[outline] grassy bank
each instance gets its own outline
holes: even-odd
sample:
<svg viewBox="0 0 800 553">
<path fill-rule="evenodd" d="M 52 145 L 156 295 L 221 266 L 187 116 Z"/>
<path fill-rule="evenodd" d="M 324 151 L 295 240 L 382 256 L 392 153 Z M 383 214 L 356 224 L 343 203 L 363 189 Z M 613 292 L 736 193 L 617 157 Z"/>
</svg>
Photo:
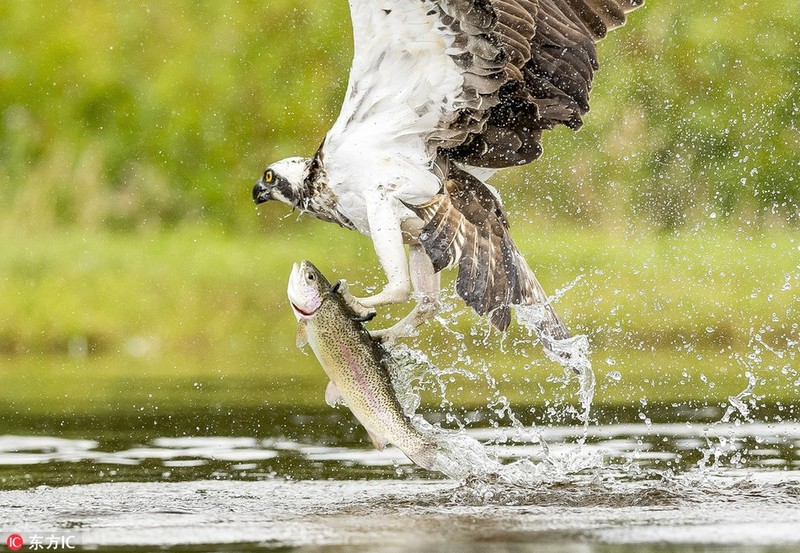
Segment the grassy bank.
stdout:
<svg viewBox="0 0 800 553">
<path fill-rule="evenodd" d="M 383 282 L 368 239 L 347 231 L 318 232 L 319 222 L 296 223 L 293 219 L 280 221 L 272 232 L 248 235 L 198 225 L 152 234 L 75 233 L 7 236 L 0 259 L 0 408 L 29 413 L 72 413 L 217 405 L 321 404 L 325 378 L 315 360 L 294 347 L 294 320 L 285 298 L 285 284 L 292 261 L 311 258 L 326 274 L 355 281 L 356 293 Z M 724 401 L 747 386 L 746 371 L 758 377 L 757 393 L 769 401 L 796 400 L 800 310 L 800 232 L 783 230 L 747 233 L 727 227 L 711 227 L 676 235 L 643 235 L 563 229 L 541 230 L 526 222 L 515 225 L 519 243 L 549 291 L 561 290 L 558 309 L 573 330 L 591 336 L 598 382 L 597 402 L 634 403 L 641 401 Z M 503 338 L 452 298 L 442 320 L 428 324 L 414 341 L 438 366 L 472 370 L 478 377 L 454 376 L 445 380 L 449 398 L 466 405 L 483 405 L 496 397 L 482 370 L 485 362 L 501 393 L 515 402 L 544 403 L 557 397 L 572 399 L 575 383 L 562 384 L 562 371 L 546 359 L 524 330 L 517 325 Z M 382 313 L 377 327 L 402 313 L 403 309 Z M 436 405 L 439 393 L 429 393 L 426 399 Z M 445 283 L 452 291 L 452 272 Z"/>
<path fill-rule="evenodd" d="M 341 106 L 352 52 L 347 2 L 258 1 L 147 4 L 131 1 L 73 0 L 58 10 L 48 2 L 8 0 L 0 3 L 0 193 L 6 221 L 0 219 L 0 230 L 23 227 L 56 229 L 77 225 L 103 229 L 150 228 L 209 217 L 240 228 L 248 222 L 249 202 L 236 183 L 252 182 L 268 163 L 288 155 L 312 155 Z M 796 162 L 800 155 L 797 10 L 795 0 L 754 0 L 744 3 L 710 0 L 692 3 L 648 2 L 598 45 L 601 67 L 594 82 L 590 111 L 580 134 L 563 128 L 547 133 L 544 158 L 510 178 L 530 181 L 519 189 L 518 202 L 535 205 L 541 216 L 600 223 L 638 218 L 667 229 L 704 220 L 712 211 L 722 218 L 756 219 L 775 215 L 797 221 L 800 193 Z"/>
</svg>

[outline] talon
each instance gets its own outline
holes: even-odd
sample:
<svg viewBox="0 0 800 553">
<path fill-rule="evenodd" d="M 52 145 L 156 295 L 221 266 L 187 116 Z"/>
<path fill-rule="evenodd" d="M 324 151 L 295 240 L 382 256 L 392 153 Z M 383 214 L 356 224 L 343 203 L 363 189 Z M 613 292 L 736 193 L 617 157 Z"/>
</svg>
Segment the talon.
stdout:
<svg viewBox="0 0 800 553">
<path fill-rule="evenodd" d="M 350 317 L 350 319 L 356 322 L 364 323 L 370 321 L 376 316 L 376 312 L 372 312 L 364 316 L 356 316 Z"/>
<path fill-rule="evenodd" d="M 355 298 L 364 306 L 372 308 L 382 305 L 388 305 L 406 302 L 411 296 L 410 290 L 407 286 L 402 284 L 398 285 L 389 284 L 376 294 L 365 298 Z"/>
<path fill-rule="evenodd" d="M 400 337 L 406 337 L 404 336 L 399 336 L 397 332 L 394 331 L 394 327 L 372 331 L 370 332 L 370 336 L 375 340 L 379 342 L 386 347 L 390 347 L 395 344 Z"/>
<path fill-rule="evenodd" d="M 360 322 L 366 322 L 371 320 L 377 315 L 375 310 L 365 306 L 350 292 L 348 283 L 343 279 L 338 280 L 330 290 L 336 293 L 339 293 L 351 310 L 355 313 L 356 317 L 354 320 L 358 320 Z"/>
<path fill-rule="evenodd" d="M 428 295 L 423 295 L 417 299 L 418 309 L 422 312 L 431 312 L 434 314 L 438 312 L 441 308 L 440 301 L 439 303 L 438 298 L 432 297 Z"/>
</svg>

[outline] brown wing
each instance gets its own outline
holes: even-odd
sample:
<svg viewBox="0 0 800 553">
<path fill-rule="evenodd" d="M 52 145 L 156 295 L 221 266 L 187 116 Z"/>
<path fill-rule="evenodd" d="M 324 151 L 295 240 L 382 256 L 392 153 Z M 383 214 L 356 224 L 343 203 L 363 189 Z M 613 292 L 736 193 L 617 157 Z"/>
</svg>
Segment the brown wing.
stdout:
<svg viewBox="0 0 800 553">
<path fill-rule="evenodd" d="M 480 180 L 457 168 L 451 166 L 442 192 L 423 205 L 408 205 L 425 223 L 420 236 L 420 241 L 431 259 L 437 272 L 451 266 L 458 265 L 459 269 L 456 285 L 457 293 L 481 315 L 489 314 L 494 325 L 504 331 L 510 323 L 510 307 L 517 305 L 539 305 L 543 306 L 542 330 L 551 338 L 559 340 L 570 337 L 570 333 L 550 304 L 547 296 L 510 236 L 508 223 L 496 197 Z"/>
<path fill-rule="evenodd" d="M 608 31 L 625 23 L 625 14 L 642 4 L 642 0 L 442 0 L 439 4 L 441 24 L 458 37 L 449 51 L 464 75 L 463 92 L 459 109 L 442 119 L 441 128 L 431 135 L 431 144 L 439 149 L 439 153 L 453 160 L 480 167 L 499 168 L 529 163 L 541 155 L 542 132 L 560 123 L 577 130 L 589 108 L 589 94 L 594 71 L 599 67 L 595 45 Z"/>
</svg>

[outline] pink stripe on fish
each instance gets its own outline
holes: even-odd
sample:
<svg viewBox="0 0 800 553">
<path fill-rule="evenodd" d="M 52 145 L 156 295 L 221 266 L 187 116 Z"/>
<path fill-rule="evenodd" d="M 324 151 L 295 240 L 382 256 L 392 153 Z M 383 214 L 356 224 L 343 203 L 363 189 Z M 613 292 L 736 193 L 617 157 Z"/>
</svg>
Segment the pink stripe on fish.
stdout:
<svg viewBox="0 0 800 553">
<path fill-rule="evenodd" d="M 344 356 L 348 366 L 350 368 L 359 388 L 363 391 L 368 403 L 372 409 L 380 414 L 388 414 L 386 408 L 373 393 L 363 373 L 360 369 L 358 363 L 350 350 L 346 346 L 342 344 L 341 351 Z"/>
</svg>

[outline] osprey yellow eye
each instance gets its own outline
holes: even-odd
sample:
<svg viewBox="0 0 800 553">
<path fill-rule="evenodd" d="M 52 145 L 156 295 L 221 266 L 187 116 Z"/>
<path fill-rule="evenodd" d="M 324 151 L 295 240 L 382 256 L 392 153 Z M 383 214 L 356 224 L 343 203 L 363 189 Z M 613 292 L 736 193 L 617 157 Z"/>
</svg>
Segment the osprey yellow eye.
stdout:
<svg viewBox="0 0 800 553">
<path fill-rule="evenodd" d="M 267 170 L 264 174 L 263 178 L 264 182 L 268 183 L 272 182 L 274 178 L 274 174 L 272 170 Z"/>
</svg>

